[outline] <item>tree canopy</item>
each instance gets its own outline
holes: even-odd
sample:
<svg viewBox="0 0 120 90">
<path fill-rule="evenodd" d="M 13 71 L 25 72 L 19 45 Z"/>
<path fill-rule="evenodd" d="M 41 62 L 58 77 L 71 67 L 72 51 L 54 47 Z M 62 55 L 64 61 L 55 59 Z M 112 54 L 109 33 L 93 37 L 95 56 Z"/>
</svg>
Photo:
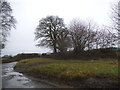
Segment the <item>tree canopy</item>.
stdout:
<svg viewBox="0 0 120 90">
<path fill-rule="evenodd" d="M 62 52 L 66 50 L 67 44 L 68 31 L 64 23 L 63 19 L 58 17 L 59 16 L 47 16 L 46 18 L 42 18 L 39 22 L 39 24 L 36 29 L 35 34 L 35 39 L 39 41 L 38 42 L 37 46 L 45 46 L 49 47 L 53 49 L 54 53 L 57 53 L 58 51 Z"/>
</svg>

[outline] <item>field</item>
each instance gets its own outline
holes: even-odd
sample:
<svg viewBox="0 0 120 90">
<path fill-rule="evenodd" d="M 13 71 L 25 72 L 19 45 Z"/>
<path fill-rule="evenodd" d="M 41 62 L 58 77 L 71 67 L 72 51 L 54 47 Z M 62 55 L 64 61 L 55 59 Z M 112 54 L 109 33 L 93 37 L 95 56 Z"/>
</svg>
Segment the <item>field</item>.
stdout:
<svg viewBox="0 0 120 90">
<path fill-rule="evenodd" d="M 78 82 L 82 80 L 83 79 L 87 79 L 91 77 L 98 78 L 98 79 L 102 78 L 117 79 L 118 75 L 118 61 L 115 59 L 110 59 L 94 60 L 57 60 L 46 58 L 36 58 L 32 59 L 25 59 L 17 63 L 16 67 L 15 67 L 18 71 L 22 72 L 26 73 L 25 72 L 33 74 L 38 77 L 45 76 L 49 78 L 53 78 L 65 81 L 78 81 Z"/>
</svg>

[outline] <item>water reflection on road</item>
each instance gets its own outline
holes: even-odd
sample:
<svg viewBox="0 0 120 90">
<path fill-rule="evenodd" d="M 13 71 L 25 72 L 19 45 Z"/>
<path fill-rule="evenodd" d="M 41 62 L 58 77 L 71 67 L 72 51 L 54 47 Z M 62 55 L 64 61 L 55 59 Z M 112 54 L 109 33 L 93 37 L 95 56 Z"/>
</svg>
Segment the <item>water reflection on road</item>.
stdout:
<svg viewBox="0 0 120 90">
<path fill-rule="evenodd" d="M 43 81 L 42 80 L 34 79 L 36 78 L 31 78 L 22 74 L 23 73 L 15 72 L 13 69 L 17 62 L 13 62 L 11 63 L 7 63 L 2 65 L 2 87 L 5 88 L 51 88 L 56 87 L 54 84 L 50 83 L 43 83 Z"/>
</svg>

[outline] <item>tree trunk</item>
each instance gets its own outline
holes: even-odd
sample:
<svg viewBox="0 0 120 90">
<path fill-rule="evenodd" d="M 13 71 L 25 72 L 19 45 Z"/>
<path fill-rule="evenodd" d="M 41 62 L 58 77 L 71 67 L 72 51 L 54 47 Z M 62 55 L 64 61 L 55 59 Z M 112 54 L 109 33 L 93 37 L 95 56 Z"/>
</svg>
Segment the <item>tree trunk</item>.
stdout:
<svg viewBox="0 0 120 90">
<path fill-rule="evenodd" d="M 57 53 L 57 49 L 56 44 L 54 44 L 53 49 L 54 49 L 54 53 Z"/>
</svg>

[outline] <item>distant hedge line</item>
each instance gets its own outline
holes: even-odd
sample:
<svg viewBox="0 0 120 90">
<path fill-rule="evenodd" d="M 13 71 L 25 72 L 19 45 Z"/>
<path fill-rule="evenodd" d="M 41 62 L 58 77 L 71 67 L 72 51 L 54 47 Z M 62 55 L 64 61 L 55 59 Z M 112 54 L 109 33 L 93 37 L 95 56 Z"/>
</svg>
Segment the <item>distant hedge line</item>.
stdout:
<svg viewBox="0 0 120 90">
<path fill-rule="evenodd" d="M 84 60 L 95 59 L 93 60 L 97 59 L 95 60 L 102 58 L 117 58 L 115 59 L 119 58 L 117 56 L 117 49 L 115 48 L 103 48 L 105 49 L 101 48 L 103 49 L 96 49 L 87 51 L 83 51 L 79 53 L 75 54 L 77 53 L 74 53 L 74 51 L 70 51 L 63 53 L 65 54 L 61 53 L 57 53 L 57 54 L 52 53 L 48 54 L 49 53 L 36 54 L 38 53 L 24 54 L 26 53 L 19 54 L 13 57 L 7 58 L 6 60 L 2 60 L 2 63 L 6 63 L 16 61 L 18 61 L 22 59 L 32 58 L 43 57 L 47 58 L 62 59 L 67 59 L 65 60 L 70 59 L 86 59 Z"/>
</svg>

